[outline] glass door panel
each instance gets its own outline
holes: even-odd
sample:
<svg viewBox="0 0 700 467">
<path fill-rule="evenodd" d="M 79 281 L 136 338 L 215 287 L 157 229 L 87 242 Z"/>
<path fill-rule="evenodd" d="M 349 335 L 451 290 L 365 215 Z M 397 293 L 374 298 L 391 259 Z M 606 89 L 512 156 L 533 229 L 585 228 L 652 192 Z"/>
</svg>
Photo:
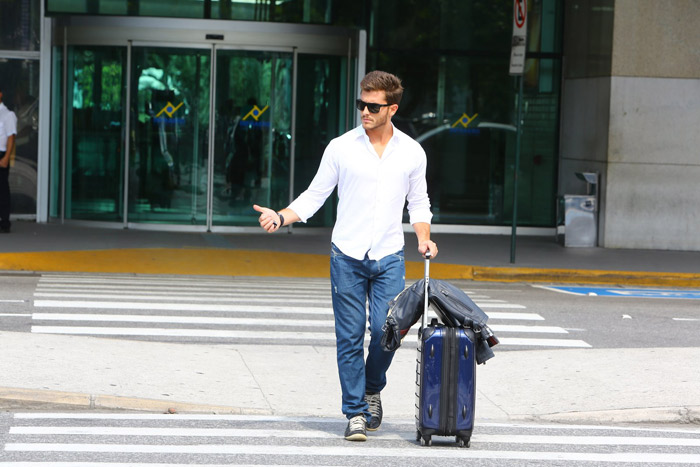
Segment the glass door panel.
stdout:
<svg viewBox="0 0 700 467">
<path fill-rule="evenodd" d="M 130 140 L 128 221 L 135 222 L 205 225 L 207 208 L 207 180 L 211 49 L 195 49 L 148 47 L 132 47 L 131 131 Z"/>
<path fill-rule="evenodd" d="M 65 218 L 112 221 L 123 220 L 123 160 L 122 125 L 124 114 L 122 106 L 125 99 L 125 65 L 126 49 L 114 47 L 76 47 L 68 48 L 68 68 L 67 107 L 65 205 Z"/>
<path fill-rule="evenodd" d="M 296 110 L 298 117 L 296 123 L 294 187 L 294 197 L 300 195 L 309 185 L 316 173 L 325 148 L 332 139 L 344 133 L 346 129 L 347 101 L 346 91 L 347 61 L 345 57 L 314 54 L 298 54 L 297 83 L 297 103 Z M 307 226 L 332 226 L 335 218 L 336 196 L 329 196 L 323 207 L 312 217 L 308 221 Z"/>
<path fill-rule="evenodd" d="M 289 204 L 289 194 L 291 134 L 293 57 L 291 53 L 226 50 L 218 50 L 216 69 L 216 122 L 213 183 L 212 224 L 222 226 L 257 225 L 258 214 L 250 208 L 253 203 L 280 209 Z"/>
</svg>

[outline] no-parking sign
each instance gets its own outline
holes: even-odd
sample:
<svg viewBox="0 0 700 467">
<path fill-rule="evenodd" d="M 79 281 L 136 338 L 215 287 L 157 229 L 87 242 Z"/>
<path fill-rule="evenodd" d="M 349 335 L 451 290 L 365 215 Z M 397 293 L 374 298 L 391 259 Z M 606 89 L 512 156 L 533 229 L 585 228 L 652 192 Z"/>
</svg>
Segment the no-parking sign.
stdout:
<svg viewBox="0 0 700 467">
<path fill-rule="evenodd" d="M 514 0 L 513 15 L 513 29 L 510 68 L 509 73 L 512 75 L 523 75 L 526 49 L 527 17 L 527 0 Z"/>
</svg>

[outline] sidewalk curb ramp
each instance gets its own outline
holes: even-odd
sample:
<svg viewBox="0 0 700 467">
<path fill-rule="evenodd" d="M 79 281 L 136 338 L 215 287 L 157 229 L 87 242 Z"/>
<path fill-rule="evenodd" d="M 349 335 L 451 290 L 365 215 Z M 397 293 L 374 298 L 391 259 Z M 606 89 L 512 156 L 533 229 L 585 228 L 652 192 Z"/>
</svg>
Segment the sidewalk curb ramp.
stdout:
<svg viewBox="0 0 700 467">
<path fill-rule="evenodd" d="M 111 410 L 168 413 L 186 413 L 199 414 L 203 413 L 253 415 L 272 415 L 272 410 L 254 409 L 246 409 L 237 407 L 205 405 L 180 402 L 107 395 L 100 395 L 58 391 L 0 387 L 0 409 L 19 410 L 35 409 L 48 410 Z"/>
<path fill-rule="evenodd" d="M 604 411 L 560 413 L 526 417 L 532 421 L 543 421 L 561 423 L 577 423 L 583 420 L 592 421 L 593 419 L 596 423 L 625 424 L 642 424 L 646 423 L 673 424 L 689 424 L 700 425 L 700 406 L 693 406 L 689 407 L 660 407 L 612 410 Z"/>
</svg>

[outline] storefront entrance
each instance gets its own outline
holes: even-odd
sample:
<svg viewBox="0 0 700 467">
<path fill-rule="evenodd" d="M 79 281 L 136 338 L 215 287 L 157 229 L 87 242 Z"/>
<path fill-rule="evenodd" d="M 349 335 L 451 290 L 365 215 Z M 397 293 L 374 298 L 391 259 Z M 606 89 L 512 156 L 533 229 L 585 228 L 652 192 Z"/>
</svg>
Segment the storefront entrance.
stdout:
<svg viewBox="0 0 700 467">
<path fill-rule="evenodd" d="M 64 70 L 53 93 L 64 91 L 63 113 L 53 107 L 54 121 L 62 121 L 62 136 L 52 144 L 53 216 L 61 219 L 111 222 L 130 227 L 149 227 L 203 230 L 228 229 L 256 224 L 257 214 L 251 209 L 253 203 L 279 208 L 286 206 L 294 195 L 295 180 L 303 184 L 310 174 L 295 172 L 295 161 L 306 167 L 309 159 L 320 160 L 320 154 L 308 153 L 308 148 L 320 145 L 346 130 L 352 123 L 350 83 L 355 81 L 351 41 L 346 37 L 342 56 L 337 44 L 329 46 L 326 54 L 288 46 L 182 43 L 129 40 L 123 46 L 71 44 L 69 33 L 67 43 L 55 49 L 57 68 Z M 295 114 L 327 123 L 322 132 L 296 132 Z M 90 32 L 73 27 L 76 42 L 89 41 Z M 306 153 L 295 157 L 297 147 Z"/>
</svg>

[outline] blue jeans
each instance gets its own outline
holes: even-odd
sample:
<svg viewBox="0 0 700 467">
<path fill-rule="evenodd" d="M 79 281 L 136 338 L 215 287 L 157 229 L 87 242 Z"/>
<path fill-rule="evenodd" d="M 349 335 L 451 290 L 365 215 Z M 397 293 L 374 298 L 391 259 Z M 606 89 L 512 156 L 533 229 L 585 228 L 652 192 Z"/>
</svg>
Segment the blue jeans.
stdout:
<svg viewBox="0 0 700 467">
<path fill-rule="evenodd" d="M 342 253 L 336 246 L 332 244 L 331 255 L 331 281 L 337 349 L 337 360 L 342 393 L 342 411 L 348 419 L 358 414 L 364 414 L 369 421 L 369 408 L 364 399 L 365 392 L 379 392 L 386 386 L 386 374 L 395 353 L 386 351 L 381 348 L 382 327 L 386 320 L 389 302 L 405 288 L 405 266 L 403 249 L 378 260 L 370 260 L 367 256 L 362 260 L 357 260 Z M 366 363 L 364 359 L 364 341 L 367 317 L 366 308 L 367 299 L 369 303 L 369 315 L 370 341 Z"/>
</svg>

